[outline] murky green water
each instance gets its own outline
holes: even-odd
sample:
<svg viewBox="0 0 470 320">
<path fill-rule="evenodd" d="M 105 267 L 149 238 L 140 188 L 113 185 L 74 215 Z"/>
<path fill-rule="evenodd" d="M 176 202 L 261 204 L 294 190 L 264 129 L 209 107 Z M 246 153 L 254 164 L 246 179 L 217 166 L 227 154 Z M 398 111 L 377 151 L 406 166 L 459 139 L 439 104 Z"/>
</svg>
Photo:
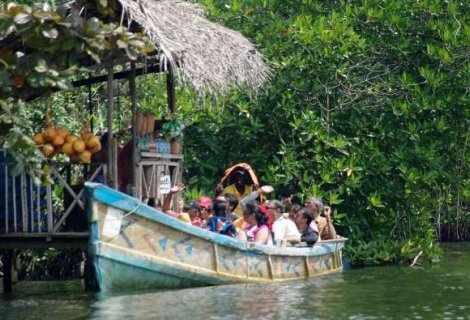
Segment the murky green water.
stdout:
<svg viewBox="0 0 470 320">
<path fill-rule="evenodd" d="M 114 294 L 85 293 L 79 281 L 65 282 L 23 282 L 17 285 L 13 294 L 3 294 L 0 299 L 0 319 L 132 319 L 336 319 L 470 319 L 470 243 L 445 245 L 445 254 L 440 264 L 419 268 L 390 266 L 348 270 L 340 274 L 328 275 L 311 280 L 267 285 L 239 285 L 153 292 L 130 292 Z"/>
</svg>

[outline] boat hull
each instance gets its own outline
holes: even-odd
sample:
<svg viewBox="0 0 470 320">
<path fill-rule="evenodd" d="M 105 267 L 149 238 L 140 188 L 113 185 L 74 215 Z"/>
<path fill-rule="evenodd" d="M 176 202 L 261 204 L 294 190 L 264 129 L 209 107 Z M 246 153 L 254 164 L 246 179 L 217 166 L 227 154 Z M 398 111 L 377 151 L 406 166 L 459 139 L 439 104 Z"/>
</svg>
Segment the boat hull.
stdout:
<svg viewBox="0 0 470 320">
<path fill-rule="evenodd" d="M 254 245 L 192 226 L 153 209 L 133 198 L 98 184 L 87 184 L 87 193 L 90 230 L 89 254 L 92 259 L 99 290 L 110 290 L 117 288 L 182 288 L 198 286 L 252 282 L 256 283 L 302 279 L 342 270 L 341 252 L 345 240 L 326 241 L 311 247 L 295 248 L 291 247 L 283 248 L 261 245 Z"/>
</svg>

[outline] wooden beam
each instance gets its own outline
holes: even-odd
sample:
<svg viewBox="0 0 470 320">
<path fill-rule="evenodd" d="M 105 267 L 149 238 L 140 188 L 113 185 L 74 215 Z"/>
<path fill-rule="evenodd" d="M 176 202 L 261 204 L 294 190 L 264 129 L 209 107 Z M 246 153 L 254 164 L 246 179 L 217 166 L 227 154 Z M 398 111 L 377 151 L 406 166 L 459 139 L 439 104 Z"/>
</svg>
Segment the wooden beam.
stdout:
<svg viewBox="0 0 470 320">
<path fill-rule="evenodd" d="M 80 80 L 73 81 L 72 84 L 75 87 L 80 87 L 85 85 L 89 85 L 99 83 L 106 82 L 108 78 L 108 75 L 104 75 L 102 76 L 98 76 Z M 136 76 L 148 74 L 153 73 L 158 73 L 162 72 L 160 65 L 153 65 L 145 68 L 139 68 L 134 71 Z M 124 71 L 113 73 L 113 79 L 118 80 L 124 79 L 128 79 L 132 70 Z"/>
<path fill-rule="evenodd" d="M 45 233 L 37 234 L 39 233 L 29 234 L 20 233 L 2 234 L 0 236 L 0 249 L 5 250 L 17 249 L 50 248 L 86 248 L 88 243 L 89 233 L 87 232 L 63 232 L 59 233 Z"/>
</svg>

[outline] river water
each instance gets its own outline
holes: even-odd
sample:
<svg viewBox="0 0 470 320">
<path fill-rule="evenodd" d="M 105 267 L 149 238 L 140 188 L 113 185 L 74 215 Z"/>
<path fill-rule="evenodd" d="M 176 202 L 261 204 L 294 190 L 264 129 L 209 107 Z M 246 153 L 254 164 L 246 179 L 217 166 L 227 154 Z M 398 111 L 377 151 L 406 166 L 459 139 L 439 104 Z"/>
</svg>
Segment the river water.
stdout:
<svg viewBox="0 0 470 320">
<path fill-rule="evenodd" d="M 80 281 L 44 282 L 19 282 L 13 294 L 1 294 L 0 299 L 0 319 L 149 319 L 365 319 L 470 319 L 470 243 L 454 243 L 444 245 L 444 254 L 440 263 L 412 268 L 407 266 L 385 266 L 346 270 L 340 274 L 327 275 L 305 281 L 263 285 L 239 285 L 145 292 L 124 292 L 109 294 L 83 292 Z"/>
</svg>

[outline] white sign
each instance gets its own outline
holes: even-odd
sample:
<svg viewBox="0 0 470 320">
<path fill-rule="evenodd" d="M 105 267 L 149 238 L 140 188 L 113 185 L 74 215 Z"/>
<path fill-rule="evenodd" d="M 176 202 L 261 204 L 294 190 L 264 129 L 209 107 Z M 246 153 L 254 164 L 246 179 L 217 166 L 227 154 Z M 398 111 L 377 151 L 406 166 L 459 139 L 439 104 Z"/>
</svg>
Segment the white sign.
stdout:
<svg viewBox="0 0 470 320">
<path fill-rule="evenodd" d="M 170 192 L 171 186 L 171 180 L 169 175 L 165 175 L 160 178 L 160 187 L 159 185 L 160 194 L 167 194 Z"/>
<path fill-rule="evenodd" d="M 111 238 L 115 238 L 119 235 L 121 228 L 122 223 L 123 215 L 122 211 L 119 210 L 112 207 L 108 207 L 103 226 L 102 235 L 105 237 Z"/>
</svg>

